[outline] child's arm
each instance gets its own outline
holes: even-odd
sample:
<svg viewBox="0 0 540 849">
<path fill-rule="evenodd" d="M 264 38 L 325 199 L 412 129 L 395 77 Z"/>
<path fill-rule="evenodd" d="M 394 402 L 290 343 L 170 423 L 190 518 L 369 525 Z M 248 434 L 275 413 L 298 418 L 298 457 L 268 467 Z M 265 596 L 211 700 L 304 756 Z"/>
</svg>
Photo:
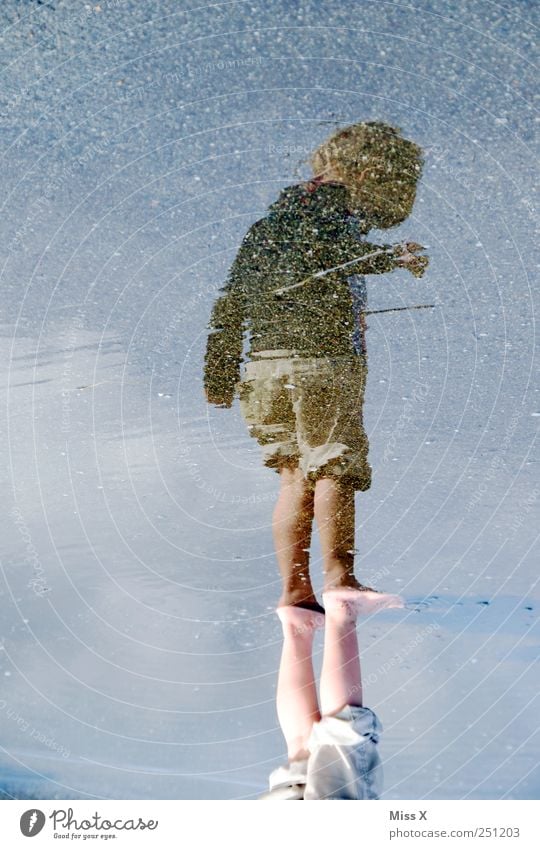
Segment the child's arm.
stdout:
<svg viewBox="0 0 540 849">
<path fill-rule="evenodd" d="M 227 283 L 220 289 L 223 293 L 214 305 L 208 327 L 210 331 L 207 341 L 204 371 L 204 389 L 209 403 L 230 407 L 234 397 L 235 385 L 240 376 L 240 365 L 242 358 L 245 311 L 244 295 L 240 279 L 237 275 L 237 264 L 235 261 L 229 273 Z"/>
<path fill-rule="evenodd" d="M 415 243 L 379 246 L 371 243 L 356 241 L 355 247 L 356 257 L 315 272 L 297 283 L 274 290 L 275 294 L 280 295 L 288 291 L 300 288 L 308 283 L 317 281 L 321 278 L 327 278 L 327 282 L 331 282 L 334 274 L 338 276 L 334 279 L 339 280 L 345 272 L 348 277 L 360 273 L 363 274 L 386 273 L 393 270 L 397 267 L 405 267 L 416 277 L 422 276 L 429 262 L 427 256 L 416 256 L 412 251 L 417 250 L 423 250 L 423 248 Z"/>
<path fill-rule="evenodd" d="M 346 270 L 347 274 L 376 274 L 387 273 L 394 270 L 397 264 L 396 246 L 389 244 L 379 245 L 364 241 L 355 241 L 352 247 L 347 243 L 344 250 L 343 243 L 337 244 L 337 258 L 341 259 L 346 256 L 350 258 L 317 274 L 316 276 L 323 276 L 335 270 Z"/>
<path fill-rule="evenodd" d="M 335 267 L 347 263 L 347 274 L 381 274 L 390 272 L 399 267 L 406 267 L 415 277 L 421 277 L 428 263 L 427 257 L 415 257 L 415 253 L 424 249 L 419 245 L 415 243 L 377 245 L 363 240 L 356 233 L 357 219 L 350 214 L 343 217 L 339 216 L 333 217 L 332 225 L 334 246 L 330 254 L 336 261 L 330 264 Z"/>
<path fill-rule="evenodd" d="M 405 267 L 416 277 L 421 277 L 429 264 L 429 258 L 424 255 L 416 256 L 414 252 L 424 250 L 424 248 L 416 243 L 399 243 L 395 245 L 385 245 L 379 246 L 369 243 L 361 242 L 373 250 L 364 252 L 353 260 L 348 261 L 326 271 L 322 271 L 315 274 L 316 277 L 323 276 L 333 270 L 346 268 L 348 273 L 356 273 L 349 270 L 360 267 L 363 274 L 376 273 L 384 273 L 392 270 L 396 267 Z M 389 259 L 388 264 L 384 260 L 385 256 Z"/>
</svg>

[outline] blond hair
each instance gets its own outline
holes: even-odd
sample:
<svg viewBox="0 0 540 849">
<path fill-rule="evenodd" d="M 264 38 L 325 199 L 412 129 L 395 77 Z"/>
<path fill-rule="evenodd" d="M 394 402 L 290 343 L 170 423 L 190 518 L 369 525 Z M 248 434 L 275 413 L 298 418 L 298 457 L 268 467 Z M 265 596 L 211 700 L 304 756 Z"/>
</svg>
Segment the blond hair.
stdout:
<svg viewBox="0 0 540 849">
<path fill-rule="evenodd" d="M 360 188 L 366 172 L 376 167 L 382 169 L 390 177 L 415 186 L 421 174 L 423 163 L 422 150 L 418 145 L 402 136 L 400 129 L 381 122 L 363 122 L 348 126 L 335 132 L 320 145 L 316 149 L 309 158 L 309 162 L 316 176 L 330 171 L 347 186 L 354 202 L 362 196 Z"/>
</svg>

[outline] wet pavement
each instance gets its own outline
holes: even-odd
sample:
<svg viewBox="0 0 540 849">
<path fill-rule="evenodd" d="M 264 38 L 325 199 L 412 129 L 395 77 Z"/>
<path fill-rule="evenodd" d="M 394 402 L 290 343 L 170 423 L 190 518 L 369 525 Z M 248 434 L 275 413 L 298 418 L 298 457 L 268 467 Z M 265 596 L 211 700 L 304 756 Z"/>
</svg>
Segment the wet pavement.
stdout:
<svg viewBox="0 0 540 849">
<path fill-rule="evenodd" d="M 244 234 L 286 187 L 310 176 L 306 157 L 334 128 L 362 120 L 388 120 L 424 148 L 426 161 L 413 213 L 398 229 L 369 233 L 372 242 L 413 240 L 427 247 L 430 269 L 417 281 L 404 270 L 367 278 L 369 310 L 435 303 L 435 309 L 372 314 L 366 322 L 369 365 L 364 411 L 374 483 L 357 497 L 358 577 L 407 599 L 405 610 L 382 612 L 359 625 L 366 700 L 383 721 L 384 798 L 538 798 L 538 457 L 535 442 L 540 412 L 535 327 L 537 311 L 534 176 L 534 3 L 506 7 L 480 2 L 388 4 L 306 2 L 228 3 L 190 9 L 186 2 L 35 3 L 6 0 L 0 12 L 2 39 L 2 315 L 0 331 L 4 408 L 0 658 L 0 789 L 7 798 L 256 798 L 285 753 L 274 704 L 281 629 L 273 611 L 280 591 L 269 520 L 279 487 L 245 428 L 237 400 L 230 410 L 207 406 L 202 388 L 208 317 Z M 311 551 L 315 584 L 321 585 L 320 550 L 316 538 Z"/>
</svg>

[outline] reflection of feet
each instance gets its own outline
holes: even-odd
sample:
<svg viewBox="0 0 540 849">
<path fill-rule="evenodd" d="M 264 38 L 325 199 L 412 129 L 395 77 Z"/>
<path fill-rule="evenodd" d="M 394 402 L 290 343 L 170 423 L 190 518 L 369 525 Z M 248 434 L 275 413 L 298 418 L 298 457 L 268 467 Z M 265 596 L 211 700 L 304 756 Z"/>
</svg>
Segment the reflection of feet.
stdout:
<svg viewBox="0 0 540 849">
<path fill-rule="evenodd" d="M 299 590 L 297 589 L 284 591 L 278 603 L 278 607 L 292 606 L 317 612 L 324 614 L 324 609 L 318 602 L 313 592 L 307 593 L 305 589 L 303 588 Z"/>
<path fill-rule="evenodd" d="M 296 634 L 299 634 L 324 628 L 325 617 L 323 612 L 302 606 L 292 605 L 277 606 L 276 612 L 282 624 L 293 628 Z"/>
<path fill-rule="evenodd" d="M 327 615 L 353 621 L 359 615 L 369 615 L 381 609 L 392 608 L 403 608 L 405 604 L 401 596 L 381 592 L 359 585 L 360 588 L 345 587 L 328 590 L 322 593 Z"/>
<path fill-rule="evenodd" d="M 349 590 L 364 591 L 369 590 L 373 592 L 378 592 L 371 587 L 362 584 L 357 580 L 355 576 L 348 571 L 347 571 L 334 574 L 330 572 L 325 573 L 324 593 L 329 591 L 345 589 Z"/>
</svg>

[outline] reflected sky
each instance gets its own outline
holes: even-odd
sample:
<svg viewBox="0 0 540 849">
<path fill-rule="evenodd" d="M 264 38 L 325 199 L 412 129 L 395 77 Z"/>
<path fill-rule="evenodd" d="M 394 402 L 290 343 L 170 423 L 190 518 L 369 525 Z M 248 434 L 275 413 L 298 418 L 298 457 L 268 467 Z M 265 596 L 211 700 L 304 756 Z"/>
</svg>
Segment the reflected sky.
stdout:
<svg viewBox="0 0 540 849">
<path fill-rule="evenodd" d="M 536 683 L 532 670 L 538 654 L 537 584 L 538 464 L 534 443 L 540 413 L 535 361 L 534 140 L 532 43 L 535 8 L 528 2 L 507 8 L 479 2 L 388 4 L 306 2 L 230 3 L 190 10 L 187 3 L 112 2 L 40 5 L 6 0 L 0 14 L 7 58 L 2 89 L 2 347 L 5 431 L 1 572 L 0 759 L 3 793 L 41 798 L 256 798 L 285 753 L 274 704 L 282 635 L 274 610 L 281 589 L 269 520 L 278 495 L 278 476 L 261 462 L 261 446 L 248 435 L 238 400 L 227 410 L 207 405 L 202 382 L 208 320 L 244 235 L 286 188 L 310 177 L 307 157 L 334 129 L 365 119 L 396 124 L 426 152 L 413 213 L 400 227 L 368 233 L 373 244 L 413 240 L 426 247 L 431 265 L 420 280 L 403 269 L 366 278 L 368 311 L 432 302 L 436 308 L 367 315 L 369 364 L 363 412 L 374 482 L 357 500 L 357 565 L 365 582 L 405 596 L 404 610 L 383 612 L 358 627 L 366 692 L 385 725 L 381 742 L 386 798 L 536 798 L 538 793 Z M 322 587 L 321 548 L 315 537 L 311 554 L 315 586 Z M 321 665 L 321 643 L 315 636 L 315 668 Z"/>
</svg>

